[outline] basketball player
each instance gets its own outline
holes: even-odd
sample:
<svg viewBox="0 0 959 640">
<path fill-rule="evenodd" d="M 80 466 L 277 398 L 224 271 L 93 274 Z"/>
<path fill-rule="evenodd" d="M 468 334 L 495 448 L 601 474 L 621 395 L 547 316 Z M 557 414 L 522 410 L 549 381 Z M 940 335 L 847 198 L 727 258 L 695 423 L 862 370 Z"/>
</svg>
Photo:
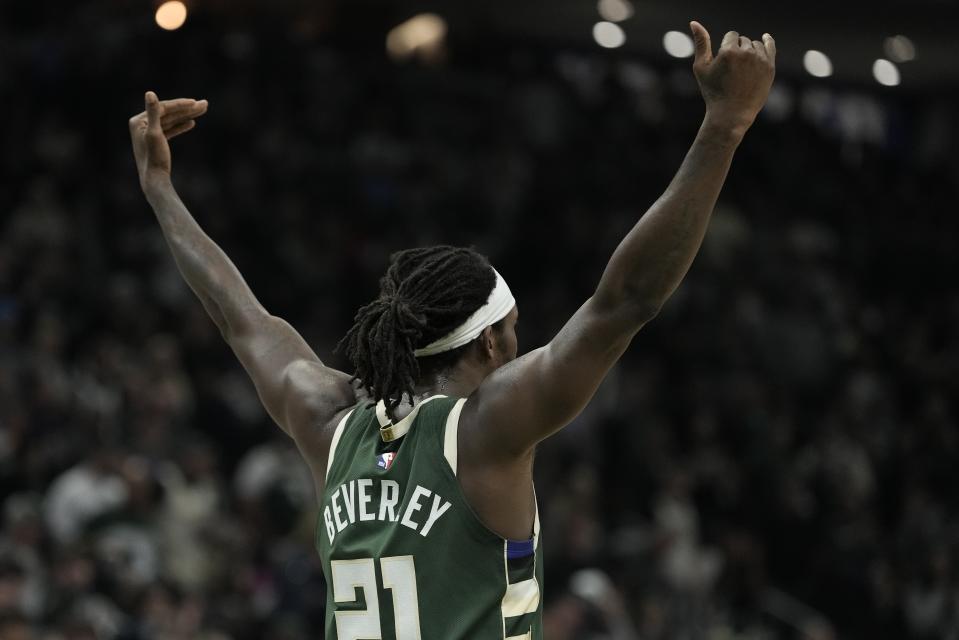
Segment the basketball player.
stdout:
<svg viewBox="0 0 959 640">
<path fill-rule="evenodd" d="M 715 56 L 705 27 L 691 22 L 696 47 L 693 69 L 707 107 L 703 123 L 672 183 L 616 248 L 596 289 L 550 343 L 516 359 L 518 309 L 506 283 L 484 257 L 470 249 L 434 246 L 394 253 L 377 297 L 357 312 L 354 325 L 341 343 L 355 368 L 355 377 L 326 366 L 290 324 L 264 310 L 232 262 L 198 225 L 172 188 L 169 139 L 193 128 L 208 103 L 185 99 L 160 102 L 153 92 L 146 93 L 146 110 L 129 121 L 140 182 L 181 272 L 252 379 L 268 413 L 294 441 L 313 472 L 320 513 L 317 542 L 328 584 L 327 637 L 339 639 L 454 640 L 541 638 L 543 566 L 532 471 L 535 446 L 577 416 L 638 331 L 652 319 L 683 278 L 699 248 L 735 150 L 766 100 L 774 76 L 775 42 L 768 34 L 756 41 L 729 31 Z"/>
</svg>

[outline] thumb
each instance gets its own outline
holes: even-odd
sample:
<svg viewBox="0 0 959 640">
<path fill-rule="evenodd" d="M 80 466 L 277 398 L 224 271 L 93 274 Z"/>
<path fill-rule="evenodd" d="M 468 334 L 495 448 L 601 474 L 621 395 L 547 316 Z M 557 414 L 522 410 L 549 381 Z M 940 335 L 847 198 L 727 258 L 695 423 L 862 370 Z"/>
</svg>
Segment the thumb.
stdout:
<svg viewBox="0 0 959 640">
<path fill-rule="evenodd" d="M 713 58 L 711 46 L 711 40 L 708 31 L 698 21 L 690 21 L 690 27 L 693 37 L 695 48 L 695 63 L 709 63 Z"/>
<path fill-rule="evenodd" d="M 157 95 L 152 90 L 145 93 L 145 110 L 147 114 L 148 129 L 158 129 L 162 130 L 161 120 L 162 114 L 162 107 L 159 102 Z"/>
</svg>

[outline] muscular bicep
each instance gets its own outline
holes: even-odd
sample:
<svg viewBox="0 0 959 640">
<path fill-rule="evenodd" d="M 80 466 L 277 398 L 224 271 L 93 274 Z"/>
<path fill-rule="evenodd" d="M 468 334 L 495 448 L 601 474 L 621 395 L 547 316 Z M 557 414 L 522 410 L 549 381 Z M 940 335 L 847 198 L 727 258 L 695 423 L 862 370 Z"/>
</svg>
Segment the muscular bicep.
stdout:
<svg viewBox="0 0 959 640">
<path fill-rule="evenodd" d="M 464 408 L 464 412 L 476 426 L 476 442 L 487 444 L 481 448 L 509 457 L 525 454 L 539 442 L 569 423 L 583 410 L 609 371 L 626 349 L 636 333 L 653 314 L 646 310 L 633 308 L 628 305 L 605 305 L 594 297 L 586 301 L 550 343 L 498 369 L 485 380 Z"/>
<path fill-rule="evenodd" d="M 263 405 L 276 424 L 295 440 L 301 448 L 313 449 L 322 443 L 313 442 L 315 430 L 330 421 L 337 411 L 355 402 L 354 392 L 347 374 L 325 366 L 299 333 L 283 319 L 265 313 L 246 323 L 240 331 L 228 337 L 228 342 L 253 382 Z"/>
</svg>

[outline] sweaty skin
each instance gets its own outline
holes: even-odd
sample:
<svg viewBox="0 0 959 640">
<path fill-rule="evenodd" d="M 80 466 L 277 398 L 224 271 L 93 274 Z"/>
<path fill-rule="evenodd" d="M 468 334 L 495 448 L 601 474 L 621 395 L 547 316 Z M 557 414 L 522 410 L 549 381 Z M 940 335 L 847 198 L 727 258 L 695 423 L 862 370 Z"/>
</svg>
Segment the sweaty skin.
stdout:
<svg viewBox="0 0 959 640">
<path fill-rule="evenodd" d="M 451 371 L 419 383 L 417 395 L 443 394 L 468 398 L 461 415 L 458 444 L 460 484 L 475 512 L 496 534 L 516 540 L 530 538 L 534 515 L 532 468 L 535 446 L 577 416 L 638 331 L 653 318 L 684 277 L 698 251 L 736 149 L 766 100 L 775 74 L 776 43 L 768 33 L 756 41 L 728 31 L 714 56 L 709 34 L 697 21 L 690 24 L 696 47 L 693 69 L 706 105 L 706 115 L 686 157 L 664 193 L 639 220 L 615 250 L 595 290 L 550 343 L 517 359 L 516 308 L 501 322 L 485 330 Z M 312 470 L 318 495 L 322 495 L 327 456 L 335 425 L 360 398 L 348 374 L 327 367 L 290 324 L 264 310 L 230 259 L 202 230 L 176 194 L 171 179 L 171 157 L 168 140 L 193 128 L 208 106 L 206 102 L 187 99 L 160 101 L 152 91 L 145 96 L 145 111 L 129 119 L 129 126 L 141 187 L 157 218 L 177 266 L 252 379 L 263 404 L 276 423 L 291 436 Z"/>
</svg>

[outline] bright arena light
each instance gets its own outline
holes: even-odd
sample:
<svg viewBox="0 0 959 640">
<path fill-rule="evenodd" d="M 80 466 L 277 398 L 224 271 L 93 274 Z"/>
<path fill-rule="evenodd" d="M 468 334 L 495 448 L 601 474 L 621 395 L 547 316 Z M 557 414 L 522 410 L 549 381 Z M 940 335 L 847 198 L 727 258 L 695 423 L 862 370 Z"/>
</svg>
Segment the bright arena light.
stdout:
<svg viewBox="0 0 959 640">
<path fill-rule="evenodd" d="M 689 35 L 679 31 L 668 31 L 663 38 L 663 45 L 667 53 L 671 56 L 678 58 L 686 58 L 692 56 L 695 50 L 693 41 Z"/>
<path fill-rule="evenodd" d="M 909 38 L 903 35 L 896 35 L 885 39 L 884 44 L 884 49 L 887 56 L 894 62 L 908 62 L 914 60 L 916 56 L 916 51 L 915 46 Z"/>
<path fill-rule="evenodd" d="M 833 72 L 833 66 L 828 56 L 821 51 L 813 50 L 808 50 L 804 55 L 803 60 L 803 64 L 806 71 L 815 77 L 823 78 L 831 76 Z"/>
<path fill-rule="evenodd" d="M 616 24 L 608 21 L 596 23 L 593 28 L 593 35 L 596 42 L 601 46 L 607 48 L 616 48 L 621 46 L 625 43 L 626 37 L 624 31 Z"/>
<path fill-rule="evenodd" d="M 899 85 L 901 80 L 899 71 L 895 64 L 888 60 L 884 59 L 877 59 L 873 65 L 873 74 L 877 82 L 885 86 L 895 86 Z"/>
<path fill-rule="evenodd" d="M 185 4 L 178 0 L 170 0 L 159 6 L 156 12 L 155 17 L 157 25 L 163 29 L 170 31 L 178 29 L 185 23 L 187 16 L 187 8 Z"/>
<path fill-rule="evenodd" d="M 427 57 L 439 52 L 448 30 L 447 22 L 441 17 L 432 13 L 426 13 L 415 16 L 395 27 L 387 34 L 386 45 L 388 53 L 396 59 L 406 59 L 418 52 Z"/>
<path fill-rule="evenodd" d="M 599 0 L 597 8 L 600 15 L 605 21 L 614 22 L 619 22 L 629 19 L 634 13 L 633 5 L 627 0 Z"/>
</svg>

